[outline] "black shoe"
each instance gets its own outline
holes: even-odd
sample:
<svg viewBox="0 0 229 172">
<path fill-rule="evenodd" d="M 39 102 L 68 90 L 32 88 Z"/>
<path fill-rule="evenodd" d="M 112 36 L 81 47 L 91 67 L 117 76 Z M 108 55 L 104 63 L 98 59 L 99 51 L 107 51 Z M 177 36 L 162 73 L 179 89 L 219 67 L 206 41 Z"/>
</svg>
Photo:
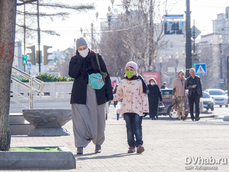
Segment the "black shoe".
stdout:
<svg viewBox="0 0 229 172">
<path fill-rule="evenodd" d="M 194 120 L 199 121 L 201 119 L 198 117 Z"/>
<path fill-rule="evenodd" d="M 82 155 L 83 153 L 83 147 L 77 147 L 77 155 Z"/>
<path fill-rule="evenodd" d="M 101 153 L 101 145 L 96 145 L 95 149 L 95 153 Z"/>
<path fill-rule="evenodd" d="M 191 120 L 194 121 L 194 119 Z"/>
</svg>

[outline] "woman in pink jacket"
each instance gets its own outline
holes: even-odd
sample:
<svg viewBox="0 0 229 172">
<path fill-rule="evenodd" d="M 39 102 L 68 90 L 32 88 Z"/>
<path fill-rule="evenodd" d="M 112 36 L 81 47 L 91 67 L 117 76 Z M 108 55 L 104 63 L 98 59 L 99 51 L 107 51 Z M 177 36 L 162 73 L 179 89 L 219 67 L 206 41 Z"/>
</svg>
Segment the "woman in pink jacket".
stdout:
<svg viewBox="0 0 229 172">
<path fill-rule="evenodd" d="M 148 113 L 149 109 L 148 104 L 148 97 L 147 95 L 148 89 L 143 79 L 137 72 L 137 65 L 135 62 L 131 61 L 126 64 L 125 71 L 126 77 L 119 84 L 117 92 L 114 95 L 114 101 L 119 101 L 123 98 L 122 103 L 121 113 L 124 118 L 126 122 L 127 133 L 127 137 L 129 148 L 128 153 L 132 153 L 135 152 L 135 147 L 137 147 L 137 153 L 142 153 L 144 150 L 142 136 L 142 119 L 144 115 L 144 113 Z"/>
</svg>

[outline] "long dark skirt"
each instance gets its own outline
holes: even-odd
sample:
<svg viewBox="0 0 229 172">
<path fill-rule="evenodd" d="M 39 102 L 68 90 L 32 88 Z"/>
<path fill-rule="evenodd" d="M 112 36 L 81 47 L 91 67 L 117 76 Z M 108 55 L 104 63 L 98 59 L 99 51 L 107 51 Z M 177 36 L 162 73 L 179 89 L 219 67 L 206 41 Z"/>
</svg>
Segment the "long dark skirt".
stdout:
<svg viewBox="0 0 229 172">
<path fill-rule="evenodd" d="M 151 117 L 154 121 L 154 119 L 158 119 L 158 107 L 154 108 L 150 108 L 149 111 L 150 119 Z"/>
</svg>

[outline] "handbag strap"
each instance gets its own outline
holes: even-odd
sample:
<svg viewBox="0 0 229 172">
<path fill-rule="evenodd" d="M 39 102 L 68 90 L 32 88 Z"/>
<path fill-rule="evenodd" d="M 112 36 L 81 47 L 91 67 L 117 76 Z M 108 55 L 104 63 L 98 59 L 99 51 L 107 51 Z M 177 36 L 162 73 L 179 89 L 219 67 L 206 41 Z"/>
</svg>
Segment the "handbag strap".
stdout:
<svg viewBox="0 0 229 172">
<path fill-rule="evenodd" d="M 105 85 L 105 78 L 107 77 L 107 73 L 101 71 L 100 63 L 99 60 L 97 52 L 96 54 L 96 58 L 99 69 L 100 73 L 102 76 L 104 83 Z"/>
<path fill-rule="evenodd" d="M 100 73 L 103 72 L 101 70 L 100 63 L 98 58 L 98 54 L 96 52 L 96 58 L 99 69 Z"/>
</svg>

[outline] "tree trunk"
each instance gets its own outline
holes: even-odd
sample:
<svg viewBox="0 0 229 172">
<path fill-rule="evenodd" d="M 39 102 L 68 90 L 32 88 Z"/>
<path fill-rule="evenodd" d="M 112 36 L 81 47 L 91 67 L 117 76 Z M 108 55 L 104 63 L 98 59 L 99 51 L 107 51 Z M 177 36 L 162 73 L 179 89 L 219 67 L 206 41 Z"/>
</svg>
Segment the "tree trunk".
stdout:
<svg viewBox="0 0 229 172">
<path fill-rule="evenodd" d="M 9 150 L 10 146 L 10 142 L 11 138 L 9 126 L 9 117 L 10 97 L 10 93 L 11 73 L 12 65 L 14 54 L 14 50 L 15 30 L 16 8 L 16 0 L 0 0 L 0 150 L 4 150 L 5 151 Z"/>
</svg>

